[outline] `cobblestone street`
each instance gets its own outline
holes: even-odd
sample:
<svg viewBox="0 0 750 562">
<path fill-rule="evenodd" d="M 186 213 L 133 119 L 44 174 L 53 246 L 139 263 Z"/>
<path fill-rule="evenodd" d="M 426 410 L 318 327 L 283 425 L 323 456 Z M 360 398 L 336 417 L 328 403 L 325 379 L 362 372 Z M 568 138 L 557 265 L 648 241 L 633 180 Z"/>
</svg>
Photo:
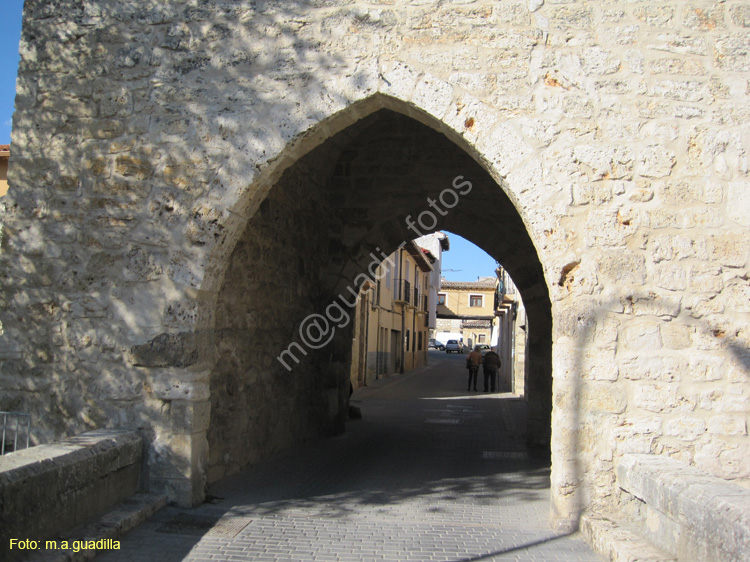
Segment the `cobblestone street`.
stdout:
<svg viewBox="0 0 750 562">
<path fill-rule="evenodd" d="M 97 559 L 107 562 L 141 560 L 362 561 L 445 561 L 464 562 L 485 560 L 548 561 L 599 561 L 579 535 L 555 535 L 547 524 L 549 508 L 549 470 L 544 461 L 530 459 L 524 448 L 524 403 L 508 394 L 484 394 L 480 379 L 479 392 L 466 392 L 465 356 L 430 351 L 430 366 L 412 373 L 378 381 L 375 385 L 355 392 L 351 403 L 361 408 L 363 419 L 349 421 L 345 435 L 300 446 L 212 486 L 211 501 L 194 510 L 168 508 L 123 539 L 121 550 L 108 552 Z"/>
</svg>

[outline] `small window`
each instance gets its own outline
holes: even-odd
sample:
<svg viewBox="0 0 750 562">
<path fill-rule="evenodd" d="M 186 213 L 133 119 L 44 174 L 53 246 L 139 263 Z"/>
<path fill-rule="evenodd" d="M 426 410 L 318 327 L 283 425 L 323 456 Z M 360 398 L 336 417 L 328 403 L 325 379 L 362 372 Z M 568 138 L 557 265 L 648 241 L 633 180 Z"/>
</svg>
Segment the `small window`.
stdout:
<svg viewBox="0 0 750 562">
<path fill-rule="evenodd" d="M 469 306 L 472 307 L 482 307 L 483 305 L 483 296 L 481 295 L 470 295 L 469 300 Z"/>
<path fill-rule="evenodd" d="M 438 298 L 437 303 L 439 305 L 445 305 L 446 303 L 446 295 L 444 294 L 438 294 Z"/>
<path fill-rule="evenodd" d="M 478 337 L 478 343 L 486 343 L 486 335 L 484 334 L 480 334 Z"/>
</svg>

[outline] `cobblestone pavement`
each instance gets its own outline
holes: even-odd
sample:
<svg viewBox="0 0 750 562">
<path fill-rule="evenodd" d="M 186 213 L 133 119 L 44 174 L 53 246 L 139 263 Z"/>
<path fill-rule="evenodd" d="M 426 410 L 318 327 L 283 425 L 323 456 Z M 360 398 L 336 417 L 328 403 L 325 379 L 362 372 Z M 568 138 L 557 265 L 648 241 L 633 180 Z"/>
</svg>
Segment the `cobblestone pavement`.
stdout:
<svg viewBox="0 0 750 562">
<path fill-rule="evenodd" d="M 364 418 L 348 422 L 346 434 L 301 446 L 214 485 L 209 494 L 217 498 L 193 510 L 168 508 L 124 537 L 120 550 L 107 552 L 97 559 L 107 562 L 141 560 L 170 561 L 452 561 L 600 561 L 578 535 L 558 535 L 549 530 L 549 470 L 545 463 L 529 458 L 523 445 L 524 403 L 508 394 L 489 394 L 467 391 L 463 356 L 430 351 L 430 367 L 378 382 L 353 394 L 352 403 L 360 407 Z"/>
</svg>

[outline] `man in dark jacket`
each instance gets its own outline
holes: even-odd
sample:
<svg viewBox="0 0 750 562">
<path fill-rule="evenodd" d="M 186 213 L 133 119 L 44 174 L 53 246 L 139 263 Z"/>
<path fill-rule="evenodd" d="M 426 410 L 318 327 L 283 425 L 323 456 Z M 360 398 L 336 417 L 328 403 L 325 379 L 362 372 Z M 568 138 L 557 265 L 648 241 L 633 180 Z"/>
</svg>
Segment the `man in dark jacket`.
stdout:
<svg viewBox="0 0 750 562">
<path fill-rule="evenodd" d="M 488 392 L 488 379 L 490 383 L 490 392 L 494 393 L 496 388 L 497 372 L 500 366 L 501 362 L 498 354 L 491 350 L 485 354 L 483 361 L 484 381 L 484 392 Z"/>
</svg>

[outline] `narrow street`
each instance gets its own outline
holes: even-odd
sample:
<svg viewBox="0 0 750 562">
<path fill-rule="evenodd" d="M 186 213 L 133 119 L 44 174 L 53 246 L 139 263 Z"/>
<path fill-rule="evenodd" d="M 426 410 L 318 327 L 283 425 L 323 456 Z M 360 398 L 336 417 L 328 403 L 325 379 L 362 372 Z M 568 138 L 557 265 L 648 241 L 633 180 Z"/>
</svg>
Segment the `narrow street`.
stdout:
<svg viewBox="0 0 750 562">
<path fill-rule="evenodd" d="M 121 550 L 108 552 L 97 559 L 107 562 L 122 560 L 197 561 L 235 560 L 272 561 L 440 561 L 463 562 L 486 560 L 547 561 L 599 561 L 579 535 L 557 535 L 548 528 L 549 469 L 545 460 L 531 460 L 524 449 L 524 403 L 511 395 L 483 393 L 481 373 L 477 392 L 466 392 L 465 356 L 429 351 L 430 365 L 411 373 L 387 379 L 353 393 L 352 404 L 361 408 L 363 419 L 348 421 L 346 433 L 334 438 L 313 442 L 289 451 L 212 486 L 211 502 L 192 510 L 169 508 L 123 538 Z"/>
</svg>

